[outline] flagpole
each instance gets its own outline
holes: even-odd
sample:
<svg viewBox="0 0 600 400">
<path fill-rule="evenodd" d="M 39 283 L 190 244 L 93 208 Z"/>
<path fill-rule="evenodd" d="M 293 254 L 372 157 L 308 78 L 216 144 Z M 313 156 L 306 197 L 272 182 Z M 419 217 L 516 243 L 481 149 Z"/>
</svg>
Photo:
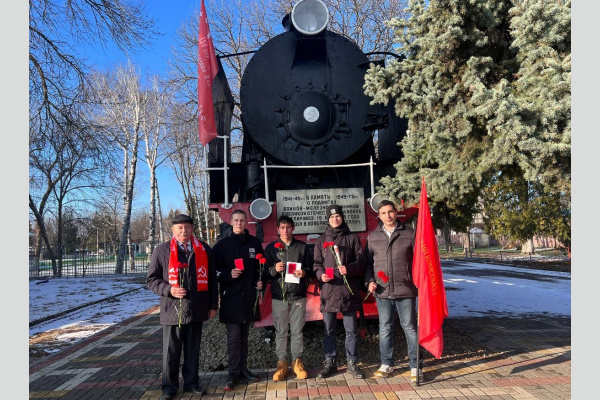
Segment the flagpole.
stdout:
<svg viewBox="0 0 600 400">
<path fill-rule="evenodd" d="M 419 372 L 420 366 L 420 351 L 419 336 L 420 314 L 418 310 L 418 306 L 416 303 L 417 315 L 417 328 L 416 332 L 417 340 L 417 347 L 416 351 L 417 351 L 416 359 L 417 373 L 416 386 L 418 387 L 420 384 L 420 376 Z M 417 299 L 419 299 L 419 294 L 420 290 L 418 288 L 417 290 L 418 294 L 417 295 Z"/>
<path fill-rule="evenodd" d="M 427 197 L 425 179 L 423 176 L 415 241 L 415 250 L 413 260 L 413 281 L 417 289 L 418 300 L 417 315 L 417 340 L 418 344 L 417 355 L 417 375 L 416 384 L 420 384 L 418 371 L 420 366 L 420 330 L 423 329 L 424 342 L 422 346 L 436 358 L 440 358 L 443 351 L 443 333 L 442 329 L 443 321 L 448 315 L 447 304 L 443 282 L 443 277 L 436 238 Z M 420 311 L 423 307 L 423 323 L 421 323 Z"/>
</svg>

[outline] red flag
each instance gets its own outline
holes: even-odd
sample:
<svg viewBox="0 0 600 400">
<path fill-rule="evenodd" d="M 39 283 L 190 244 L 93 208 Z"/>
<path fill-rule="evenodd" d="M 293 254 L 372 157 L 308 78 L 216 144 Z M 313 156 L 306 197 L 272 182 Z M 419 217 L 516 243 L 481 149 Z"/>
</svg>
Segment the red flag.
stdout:
<svg viewBox="0 0 600 400">
<path fill-rule="evenodd" d="M 439 359 L 443 350 L 443 338 L 442 327 L 443 321 L 448 315 L 447 305 L 437 241 L 435 235 L 428 203 L 425 182 L 423 177 L 416 233 L 413 263 L 413 282 L 419 290 L 418 307 L 419 333 L 419 344 Z"/>
<path fill-rule="evenodd" d="M 202 145 L 206 145 L 217 136 L 217 132 L 213 105 L 212 88 L 213 81 L 219 69 L 207 18 L 204 0 L 202 0 L 199 22 L 198 55 L 198 128 L 199 138 Z"/>
</svg>

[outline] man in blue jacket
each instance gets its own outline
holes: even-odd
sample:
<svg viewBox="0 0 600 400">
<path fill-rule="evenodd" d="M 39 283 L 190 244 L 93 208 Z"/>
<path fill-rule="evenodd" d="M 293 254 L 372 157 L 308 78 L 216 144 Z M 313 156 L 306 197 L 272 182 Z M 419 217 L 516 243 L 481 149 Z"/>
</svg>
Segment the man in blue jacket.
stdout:
<svg viewBox="0 0 600 400">
<path fill-rule="evenodd" d="M 247 220 L 247 215 L 242 209 L 233 211 L 230 221 L 233 230 L 213 245 L 217 268 L 217 279 L 219 283 L 220 303 L 219 320 L 225 324 L 227 333 L 228 367 L 229 376 L 225 384 L 224 390 L 233 390 L 241 378 L 253 382 L 258 381 L 259 377 L 251 372 L 247 367 L 248 351 L 248 337 L 251 323 L 260 320 L 260 308 L 255 306 L 258 293 L 262 288 L 262 283 L 259 268 L 259 263 L 255 256 L 264 252 L 260 241 L 246 230 Z"/>
</svg>

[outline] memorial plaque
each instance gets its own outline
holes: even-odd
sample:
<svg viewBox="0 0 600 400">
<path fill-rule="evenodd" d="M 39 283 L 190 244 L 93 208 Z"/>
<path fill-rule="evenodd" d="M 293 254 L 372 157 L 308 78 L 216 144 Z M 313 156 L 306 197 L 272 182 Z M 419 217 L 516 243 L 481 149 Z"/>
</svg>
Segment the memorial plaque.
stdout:
<svg viewBox="0 0 600 400">
<path fill-rule="evenodd" d="M 364 192 L 363 188 L 338 188 L 335 189 L 280 190 L 276 192 L 277 208 L 277 216 L 286 215 L 292 218 L 295 224 L 295 234 L 323 233 L 327 225 L 325 211 L 327 206 L 335 203 L 343 207 L 345 221 L 352 232 L 361 232 L 366 230 Z"/>
</svg>

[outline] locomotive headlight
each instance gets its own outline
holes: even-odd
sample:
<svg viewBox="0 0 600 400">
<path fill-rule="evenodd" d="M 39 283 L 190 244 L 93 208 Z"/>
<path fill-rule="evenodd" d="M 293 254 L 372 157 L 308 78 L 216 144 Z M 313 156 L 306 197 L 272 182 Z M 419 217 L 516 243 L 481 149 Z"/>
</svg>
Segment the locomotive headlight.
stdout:
<svg viewBox="0 0 600 400">
<path fill-rule="evenodd" d="M 369 199 L 369 203 L 372 210 L 376 213 L 378 213 L 378 207 L 379 203 L 383 200 L 389 200 L 389 196 L 380 193 L 376 193 L 373 197 Z"/>
<path fill-rule="evenodd" d="M 258 198 L 251 203 L 249 210 L 252 217 L 260 221 L 265 219 L 269 217 L 272 213 L 272 206 L 267 200 L 262 198 Z"/>
<path fill-rule="evenodd" d="M 295 28 L 300 32 L 307 35 L 316 35 L 326 28 L 328 20 L 328 10 L 324 3 L 319 0 L 301 0 L 295 4 L 292 10 L 291 15 L 292 22 Z"/>
</svg>

